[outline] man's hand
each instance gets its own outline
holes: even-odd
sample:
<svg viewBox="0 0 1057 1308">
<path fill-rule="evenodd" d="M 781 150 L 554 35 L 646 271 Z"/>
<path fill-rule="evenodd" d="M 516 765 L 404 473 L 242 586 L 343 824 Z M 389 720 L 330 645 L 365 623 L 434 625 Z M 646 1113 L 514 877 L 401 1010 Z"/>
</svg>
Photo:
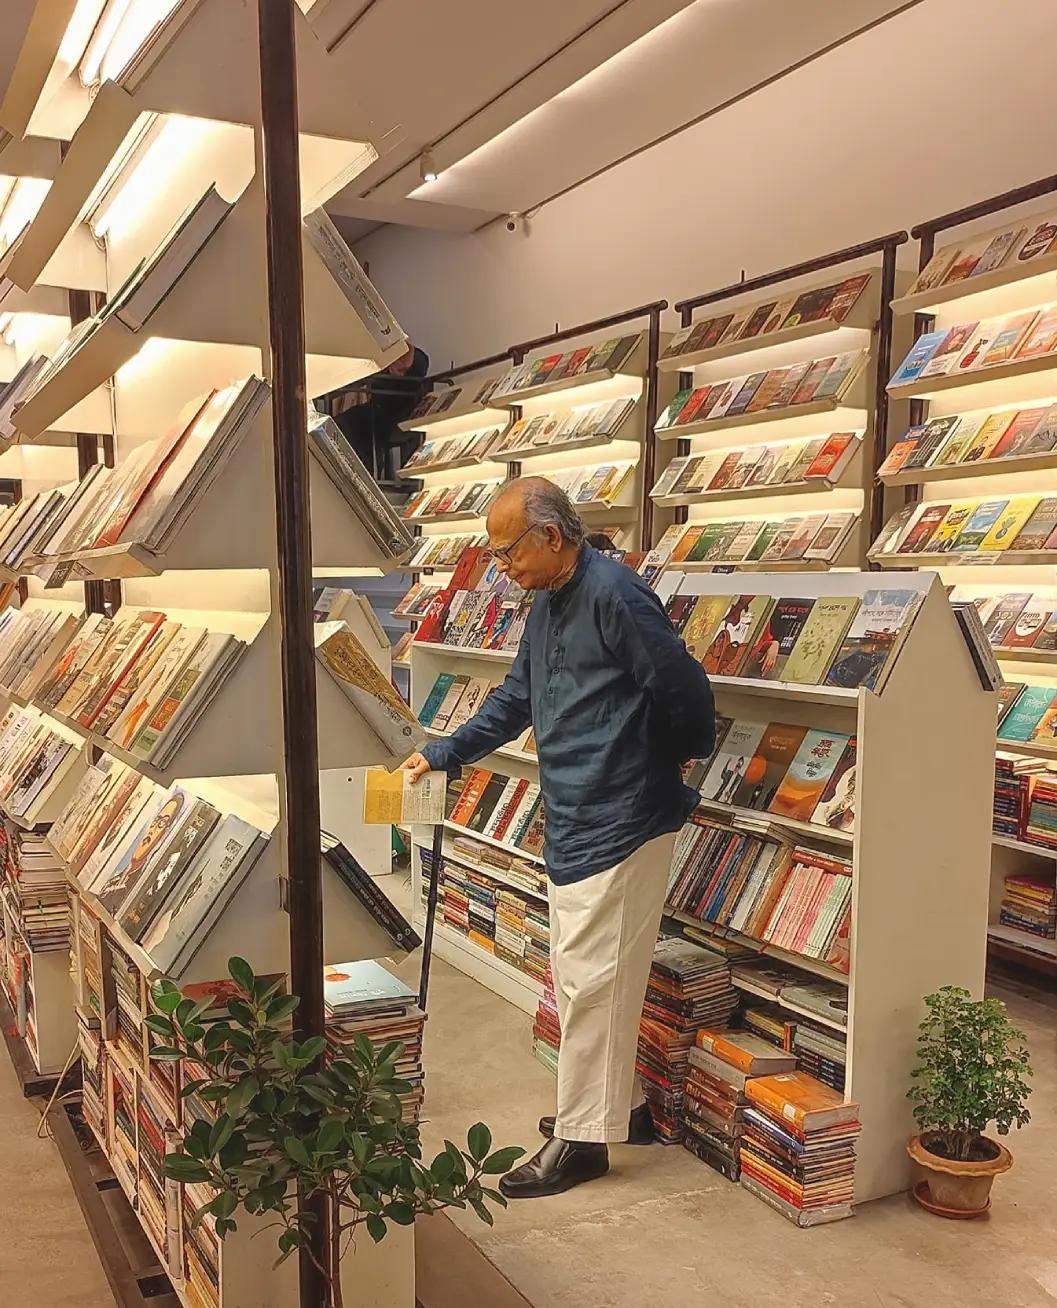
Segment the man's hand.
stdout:
<svg viewBox="0 0 1057 1308">
<path fill-rule="evenodd" d="M 403 762 L 401 769 L 411 772 L 411 784 L 416 783 L 420 777 L 430 770 L 430 764 L 422 753 L 416 752 Z"/>
</svg>

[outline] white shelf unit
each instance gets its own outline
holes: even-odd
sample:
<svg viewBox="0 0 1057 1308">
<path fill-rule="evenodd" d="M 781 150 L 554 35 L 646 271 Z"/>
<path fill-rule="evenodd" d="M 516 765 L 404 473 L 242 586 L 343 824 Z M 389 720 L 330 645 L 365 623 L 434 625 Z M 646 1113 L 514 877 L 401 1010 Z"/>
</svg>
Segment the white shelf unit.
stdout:
<svg viewBox="0 0 1057 1308">
<path fill-rule="evenodd" d="M 108 80 L 93 97 L 82 90 L 75 69 L 57 54 L 73 6 L 38 0 L 0 121 L 8 131 L 55 129 L 65 106 L 79 127 L 44 203 L 3 270 L 23 291 L 61 275 L 63 285 L 115 293 L 140 260 L 150 256 L 191 201 L 213 183 L 236 206 L 140 332 L 130 332 L 115 319 L 18 413 L 22 431 L 113 430 L 118 466 L 145 441 L 165 432 L 186 402 L 239 376 L 270 374 L 267 257 L 256 8 L 223 0 L 182 0 L 152 59 L 121 83 Z M 179 981 L 185 983 L 224 977 L 231 954 L 244 955 L 258 973 L 288 973 L 287 863 L 275 500 L 270 404 L 265 404 L 162 557 L 134 547 L 98 552 L 82 560 L 81 575 L 123 578 L 126 606 L 163 609 L 177 620 L 232 630 L 251 643 L 168 768 L 140 768 L 162 784 L 179 779 L 190 791 L 270 834 L 266 848 Z M 363 119 L 332 75 L 326 54 L 300 10 L 294 13 L 297 49 L 303 214 L 313 210 L 377 157 Z M 305 236 L 303 243 L 308 393 L 319 394 L 382 369 L 406 349 L 404 334 L 348 298 Z M 385 761 L 372 735 L 327 673 L 319 669 L 317 684 L 323 822 L 356 853 L 376 844 L 350 815 L 362 810 L 362 766 Z M 314 569 L 320 574 L 387 571 L 392 565 L 371 543 L 352 510 L 312 457 L 310 461 Z M 240 1223 L 238 1235 L 221 1247 L 219 1304 L 290 1308 L 297 1302 L 296 1259 L 274 1272 Z M 369 1308 L 414 1304 L 413 1233 L 394 1232 L 382 1247 L 359 1246 L 342 1264 L 346 1291 Z M 330 963 L 392 955 L 390 938 L 324 863 L 324 954 Z M 97 917 L 104 951 L 123 950 L 146 983 L 160 971 L 89 894 L 72 884 L 76 909 Z M 114 416 L 110 427 L 73 426 L 72 419 L 94 403 Z M 110 750 L 109 743 L 78 729 L 78 739 Z M 184 1303 L 192 1302 L 176 1269 L 173 1286 Z M 147 125 L 147 134 L 130 153 L 129 136 Z"/>
<path fill-rule="evenodd" d="M 658 365 L 663 375 L 678 375 L 681 391 L 741 376 L 868 348 L 868 363 L 843 394 L 807 403 L 656 429 L 656 482 L 674 457 L 722 452 L 728 454 L 847 432 L 859 433 L 859 447 L 837 478 L 654 495 L 654 544 L 672 524 L 694 525 L 852 511 L 860 518 L 832 561 L 791 561 L 788 566 L 797 572 L 862 566 L 869 542 L 869 524 L 875 511 L 874 474 L 884 442 L 885 412 L 878 404 L 877 361 L 890 347 L 892 326 L 883 287 L 897 280 L 894 249 L 906 236 L 902 232 L 851 251 L 842 251 L 677 304 L 683 326 L 731 314 L 736 317 L 791 300 L 802 292 L 834 286 L 854 275 L 869 274 L 870 279 L 842 321 L 829 317 L 663 358 Z M 776 570 L 774 566 L 719 559 L 695 564 L 699 569 Z"/>
<path fill-rule="evenodd" d="M 893 300 L 895 318 L 914 325 L 915 334 L 1057 303 L 1057 255 L 1049 254 L 1023 264 L 1011 256 L 994 271 Z M 889 394 L 910 402 L 911 424 L 948 416 L 1038 407 L 1057 400 L 1057 354 L 892 386 Z M 892 489 L 893 513 L 900 503 L 951 504 L 959 500 L 1003 500 L 1022 494 L 1041 496 L 1057 495 L 1057 451 L 1040 454 L 902 471 L 881 478 Z M 873 554 L 874 561 L 883 569 L 927 568 L 967 597 L 1019 592 L 1053 596 L 1057 609 L 1057 551 L 1017 551 L 1014 542 L 1009 550 L 970 554 L 949 553 Z M 992 886 L 989 937 L 992 954 L 1039 970 L 1054 972 L 1048 954 L 1055 943 L 998 923 L 1004 877 L 1017 871 L 1038 872 L 1047 850 L 995 835 L 992 840 Z M 1013 209 L 996 207 L 972 224 L 953 226 L 944 220 L 924 225 L 920 267 L 925 268 L 935 248 L 985 240 L 988 233 L 1032 226 L 1032 220 L 1057 211 L 1057 200 L 1036 199 Z M 1044 650 L 995 648 L 1006 681 L 1057 684 L 1057 656 Z M 997 740 L 998 750 L 1047 759 L 1054 758 L 1052 747 Z M 892 442 L 898 440 L 902 429 L 893 427 Z M 994 221 L 1005 213 L 1007 220 L 998 228 Z M 903 356 L 894 353 L 893 372 Z M 1048 872 L 1057 874 L 1052 860 Z"/>
<path fill-rule="evenodd" d="M 717 711 L 727 716 L 792 723 L 853 733 L 858 741 L 855 834 L 819 832 L 817 847 L 852 856 L 853 864 L 851 968 L 844 980 L 849 988 L 847 1098 L 861 1104 L 862 1133 L 857 1149 L 855 1202 L 859 1203 L 906 1189 L 910 1172 L 900 1144 L 915 1128 L 906 1095 L 924 996 L 945 984 L 963 985 L 979 998 L 983 991 L 988 890 L 994 694 L 983 690 L 938 578 L 920 573 L 901 582 L 924 596 L 880 694 L 863 690 L 831 700 L 819 687 L 774 686 L 779 703 L 750 692 L 740 679 L 714 679 Z M 807 597 L 865 594 L 878 580 L 866 573 L 683 576 L 675 569 L 664 576 L 661 593 L 793 595 Z M 834 970 L 738 937 L 745 944 L 835 980 Z M 935 769 L 935 750 L 956 737 L 959 750 L 945 753 L 944 769 Z M 789 833 L 810 843 L 810 825 Z M 737 815 L 729 806 L 711 805 L 710 809 Z"/>
<path fill-rule="evenodd" d="M 528 419 L 548 413 L 562 413 L 607 401 L 633 399 L 635 406 L 611 436 L 599 436 L 512 449 L 501 454 L 514 476 L 549 476 L 631 462 L 634 471 L 613 501 L 576 504 L 589 532 L 602 531 L 614 538 L 621 549 L 644 550 L 643 517 L 649 417 L 674 391 L 674 383 L 657 372 L 650 355 L 650 330 L 640 330 L 638 342 L 616 370 L 600 369 L 515 390 L 494 399 L 515 405 L 518 416 Z M 527 364 L 548 356 L 601 345 L 604 341 L 636 333 L 636 320 L 647 315 L 641 311 L 624 319 L 611 319 L 602 327 L 570 328 L 517 348 Z M 669 337 L 657 331 L 659 350 Z"/>
<path fill-rule="evenodd" d="M 26 1034 L 19 1032 L 38 1072 L 43 1076 L 58 1076 L 77 1037 L 69 949 L 34 950 L 24 934 L 13 906 L 4 897 L 0 906 L 3 922 L 2 968 L 8 998 L 17 1016 L 17 991 L 19 983 L 15 976 L 15 967 L 22 967 L 22 983 L 28 992 Z"/>
</svg>

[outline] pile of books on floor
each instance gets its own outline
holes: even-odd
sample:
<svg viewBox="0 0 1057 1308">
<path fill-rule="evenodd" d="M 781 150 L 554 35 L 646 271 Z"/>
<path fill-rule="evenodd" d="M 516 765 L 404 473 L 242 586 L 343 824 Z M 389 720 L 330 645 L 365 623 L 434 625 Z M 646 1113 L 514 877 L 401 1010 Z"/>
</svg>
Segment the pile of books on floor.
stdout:
<svg viewBox="0 0 1057 1308">
<path fill-rule="evenodd" d="M 1006 876 L 1000 910 L 1000 922 L 1040 937 L 1054 939 L 1057 934 L 1057 887 L 1052 871 L 1048 875 L 1021 873 Z"/>
<path fill-rule="evenodd" d="M 533 1026 L 533 1037 L 532 1048 L 533 1054 L 542 1065 L 556 1075 L 560 1045 L 560 1023 L 552 975 L 548 966 L 544 980 L 544 988 L 543 995 L 539 1002 Z"/>
<path fill-rule="evenodd" d="M 403 1048 L 394 1065 L 395 1077 L 410 1084 L 410 1090 L 400 1096 L 404 1122 L 418 1122 L 424 1093 L 422 1046 L 425 1014 L 418 1006 L 416 993 L 377 962 L 364 960 L 331 966 L 324 969 L 324 997 L 329 1061 L 342 1058 L 342 1048 L 361 1033 L 370 1041 L 376 1053 L 390 1041 L 399 1041 Z"/>
<path fill-rule="evenodd" d="M 683 1143 L 688 1150 L 731 1180 L 737 1180 L 740 1173 L 740 1144 L 748 1101 L 745 1092 L 746 1083 L 753 1077 L 793 1069 L 797 1062 L 793 1055 L 782 1052 L 750 1032 L 707 1028 L 698 1031 L 693 1047 L 689 1051 L 683 1110 Z"/>
<path fill-rule="evenodd" d="M 25 940 L 32 952 L 50 952 L 68 949 L 70 927 L 68 895 L 63 864 L 50 848 L 47 840 L 48 824 L 25 830 L 5 821 L 5 846 L 4 875 L 11 903 Z"/>
<path fill-rule="evenodd" d="M 740 1153 L 742 1186 L 799 1226 L 813 1226 L 852 1215 L 854 1190 L 855 1144 L 860 1132 L 857 1103 L 844 1103 L 842 1095 L 800 1070 L 753 1078 L 745 1084 L 747 1104 Z"/>
<path fill-rule="evenodd" d="M 654 951 L 641 1022 L 636 1066 L 659 1138 L 665 1143 L 678 1143 L 682 1134 L 683 1098 L 689 1051 L 697 1031 L 704 1026 L 725 1026 L 738 1000 L 731 985 L 729 964 L 719 955 L 679 938 L 660 939 Z"/>
</svg>

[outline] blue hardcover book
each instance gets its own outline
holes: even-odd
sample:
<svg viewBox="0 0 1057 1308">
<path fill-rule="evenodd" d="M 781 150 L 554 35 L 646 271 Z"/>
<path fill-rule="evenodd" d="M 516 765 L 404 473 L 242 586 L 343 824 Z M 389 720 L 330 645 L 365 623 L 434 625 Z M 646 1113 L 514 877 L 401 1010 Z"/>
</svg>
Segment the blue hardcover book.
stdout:
<svg viewBox="0 0 1057 1308">
<path fill-rule="evenodd" d="M 916 340 L 889 384 L 889 388 L 916 380 L 947 335 L 947 330 L 925 332 Z"/>
<path fill-rule="evenodd" d="M 1008 500 L 986 500 L 979 505 L 961 531 L 954 546 L 954 552 L 971 552 L 979 549 L 981 543 L 988 534 L 995 523 L 1007 507 Z"/>
</svg>

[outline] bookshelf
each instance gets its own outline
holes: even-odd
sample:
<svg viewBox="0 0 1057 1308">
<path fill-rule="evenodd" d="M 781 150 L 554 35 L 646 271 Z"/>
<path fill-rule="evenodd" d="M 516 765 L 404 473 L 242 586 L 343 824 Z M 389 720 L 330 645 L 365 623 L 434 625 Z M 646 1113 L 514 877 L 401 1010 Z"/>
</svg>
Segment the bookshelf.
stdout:
<svg viewBox="0 0 1057 1308">
<path fill-rule="evenodd" d="M 982 444 L 967 462 L 955 447 L 967 426 L 987 420 L 996 432 L 1011 428 L 1018 413 L 1045 410 L 1057 395 L 1057 355 L 1051 352 L 1020 359 L 1014 353 L 1001 362 L 963 369 L 960 357 L 948 371 L 926 376 L 928 362 L 915 379 L 889 385 L 889 395 L 909 402 L 911 427 L 947 419 L 954 426 L 927 460 L 910 455 L 907 466 L 880 473 L 893 507 L 917 505 L 915 521 L 962 502 L 1001 506 L 1024 496 L 1041 500 L 1057 493 L 1057 451 L 1009 441 L 1010 454 L 998 458 Z M 1038 309 L 1057 302 L 1057 254 L 1051 251 L 1021 259 L 1023 239 L 1057 210 L 1057 181 L 1049 178 L 922 223 L 912 232 L 920 241 L 920 273 L 932 264 L 934 285 L 908 290 L 892 302 L 895 320 L 913 325 L 914 337 Z M 960 549 L 956 538 L 937 551 L 926 538 L 914 552 L 899 552 L 900 537 L 883 552 L 877 545 L 870 553 L 875 565 L 885 569 L 934 569 L 959 597 L 987 605 L 991 599 L 1014 591 L 1057 603 L 1053 579 L 1057 550 L 1019 547 L 1015 532 L 1001 549 Z M 1047 849 L 995 834 L 992 838 L 992 894 L 988 936 L 990 957 L 1052 974 L 1051 942 L 999 922 L 1005 877 L 1021 872 L 1052 877 L 1057 867 Z M 1055 653 L 1004 641 L 993 648 L 1006 682 L 1057 684 Z M 1005 245 L 1005 254 L 992 269 L 947 280 L 939 263 L 948 251 L 956 263 L 982 255 L 995 237 Z M 998 739 L 998 752 L 1053 761 L 1052 745 Z M 893 443 L 904 429 L 893 426 Z M 987 607 L 980 610 L 987 628 Z"/>
<path fill-rule="evenodd" d="M 115 297 L 128 277 L 157 251 L 190 205 L 212 185 L 231 207 L 141 326 L 110 314 L 76 352 L 69 352 L 16 414 L 22 441 L 42 441 L 50 431 L 112 435 L 118 473 L 170 427 L 187 402 L 252 374 L 264 379 L 270 395 L 242 421 L 225 457 L 198 486 L 189 512 L 162 548 L 123 544 L 31 559 L 31 604 L 72 604 L 81 587 L 46 591 L 43 582 L 60 563 L 79 579 L 123 580 L 122 617 L 159 610 L 180 624 L 238 636 L 247 646 L 166 766 L 149 766 L 96 731 L 49 713 L 56 731 L 75 737 L 79 762 L 110 754 L 163 787 L 173 782 L 268 837 L 262 852 L 176 980 L 183 984 L 222 979 L 230 955 L 244 954 L 258 973 L 291 973 L 290 920 L 304 916 L 290 887 L 305 875 L 296 865 L 294 818 L 304 833 L 305 788 L 297 772 L 297 721 L 282 721 L 290 670 L 289 541 L 276 532 L 292 487 L 277 484 L 272 403 L 281 411 L 289 384 L 273 334 L 280 313 L 269 301 L 269 222 L 276 216 L 266 194 L 264 161 L 272 147 L 261 111 L 257 8 L 214 0 L 180 0 L 131 66 L 92 90 L 83 85 L 66 34 L 73 5 L 38 2 L 0 117 L 7 133 L 53 132 L 73 140 L 24 236 L 0 259 L 0 270 L 27 299 L 54 285 Z M 298 1302 L 296 1259 L 276 1271 L 250 1242 L 252 1223 L 212 1250 L 215 1278 L 205 1277 L 179 1189 L 151 1197 L 142 1110 L 149 1108 L 167 1135 L 179 1128 L 181 1111 L 147 1057 L 144 1025 L 150 982 L 164 969 L 68 868 L 73 911 L 77 1037 L 95 1099 L 86 1094 L 85 1114 L 173 1282 L 175 1296 L 188 1308 L 245 1304 L 288 1308 Z M 306 392 L 317 395 L 374 373 L 405 353 L 405 337 L 343 245 L 327 246 L 317 209 L 377 156 L 362 116 L 330 74 L 327 57 L 299 9 L 292 13 L 299 99 Z M 314 670 L 319 746 L 310 788 L 320 787 L 326 825 L 351 844 L 348 813 L 357 809 L 362 766 L 388 760 L 335 681 L 302 649 L 293 657 Z M 386 572 L 395 561 L 378 547 L 319 459 L 309 457 L 306 493 L 311 506 L 313 570 L 320 575 Z M 342 1265 L 346 1290 L 367 1306 L 414 1304 L 413 1234 L 400 1230 L 378 1248 L 359 1243 Z M 376 958 L 394 951 L 388 937 L 324 862 L 322 952 L 326 963 Z M 296 434 L 305 416 L 285 409 L 282 418 Z M 63 806 L 58 802 L 32 816 L 51 821 Z M 43 350 L 54 358 L 63 336 L 57 330 Z"/>
<path fill-rule="evenodd" d="M 650 541 L 683 556 L 671 567 L 816 570 L 862 566 L 880 508 L 873 475 L 882 455 L 890 401 L 883 387 L 895 328 L 888 304 L 898 280 L 894 258 L 907 233 L 899 232 L 677 302 L 682 328 L 658 360 L 661 376 L 678 377 L 678 397 L 655 426 L 656 468 L 651 494 L 655 524 Z M 777 545 L 766 562 L 754 559 L 750 534 L 796 519 L 815 522 L 824 535 L 814 557 L 804 552 L 812 543 L 792 546 L 792 557 L 782 560 Z M 741 387 L 735 379 L 747 379 L 752 398 L 730 404 Z M 714 529 L 737 523 L 746 527 L 736 539 Z M 684 556 L 703 533 L 699 558 Z M 838 360 L 827 380 L 821 360 Z M 827 451 L 813 468 L 812 452 Z"/>
</svg>

